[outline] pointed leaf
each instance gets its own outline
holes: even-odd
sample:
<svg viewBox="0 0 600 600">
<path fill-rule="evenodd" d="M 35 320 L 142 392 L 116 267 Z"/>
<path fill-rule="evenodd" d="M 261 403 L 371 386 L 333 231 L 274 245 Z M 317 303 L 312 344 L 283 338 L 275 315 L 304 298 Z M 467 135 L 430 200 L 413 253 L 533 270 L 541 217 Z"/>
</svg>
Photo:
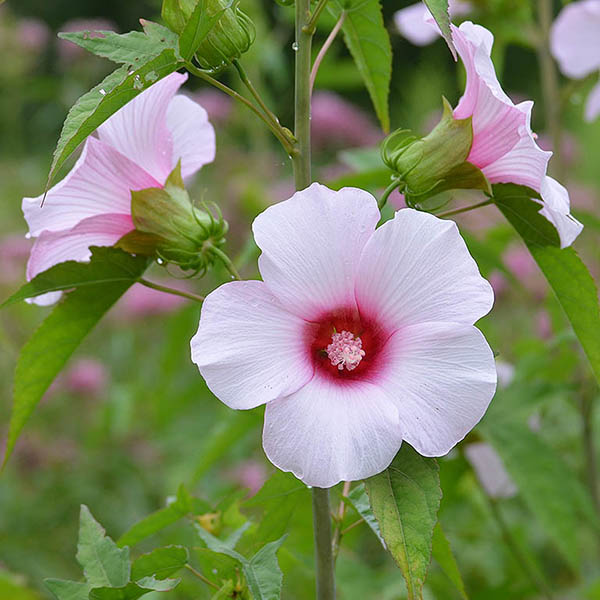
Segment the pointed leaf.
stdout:
<svg viewBox="0 0 600 600">
<path fill-rule="evenodd" d="M 446 42 L 455 60 L 457 59 L 456 49 L 453 40 L 450 25 L 449 4 L 448 0 L 423 0 L 425 4 L 431 13 L 439 28 L 442 36 Z"/>
<path fill-rule="evenodd" d="M 285 535 L 281 539 L 267 544 L 256 553 L 252 558 L 248 566 L 244 568 L 244 573 L 250 589 L 255 599 L 256 600 L 280 600 L 283 575 L 278 563 L 277 556 L 277 552 L 285 540 Z"/>
<path fill-rule="evenodd" d="M 44 579 L 45 584 L 57 600 L 88 600 L 89 594 L 92 587 L 89 583 L 78 582 L 58 579 Z"/>
<path fill-rule="evenodd" d="M 180 35 L 179 42 L 179 48 L 181 56 L 186 60 L 191 60 L 203 41 L 223 14 L 232 4 L 231 2 L 211 16 L 208 15 L 208 0 L 198 0 L 198 1 L 190 17 L 187 21 Z"/>
<path fill-rule="evenodd" d="M 468 600 L 462 577 L 448 541 L 439 522 L 438 522 L 434 529 L 432 544 L 432 553 L 433 557 L 449 579 L 464 600 Z"/>
<path fill-rule="evenodd" d="M 374 514 L 379 524 L 381 534 L 390 552 L 401 570 L 407 585 L 409 600 L 421 600 L 423 587 L 431 558 L 432 537 L 441 498 L 441 491 L 439 481 L 439 469 L 434 459 L 422 457 L 405 442 L 390 466 L 382 473 L 366 480 L 366 487 Z"/>
<path fill-rule="evenodd" d="M 369 499 L 366 491 L 365 484 L 362 483 L 350 491 L 349 495 L 345 498 L 364 520 L 372 531 L 374 532 L 384 547 L 387 549 L 379 527 L 379 524 L 373 513 Z"/>
<path fill-rule="evenodd" d="M 129 580 L 130 571 L 129 554 L 129 548 L 119 548 L 111 538 L 106 536 L 105 530 L 93 517 L 87 506 L 81 505 L 80 523 L 76 557 L 83 570 L 87 582 L 94 586 L 101 586 L 120 587 L 126 585 Z"/>
<path fill-rule="evenodd" d="M 89 595 L 89 600 L 136 600 L 148 593 L 155 591 L 159 592 L 172 590 L 177 586 L 180 580 L 176 579 L 157 580 L 151 577 L 147 577 L 133 584 L 133 582 L 121 587 L 101 587 L 92 589 Z"/>
<path fill-rule="evenodd" d="M 392 57 L 391 46 L 388 33 L 384 25 L 381 7 L 379 0 L 330 0 L 326 6 L 337 20 L 345 13 L 342 29 L 345 42 L 355 62 L 369 93 L 384 132 L 389 132 L 389 107 L 388 102 L 391 77 Z"/>
<path fill-rule="evenodd" d="M 13 406 L 4 460 L 6 464 L 21 431 L 41 398 L 74 351 L 107 311 L 127 290 L 133 284 L 133 279 L 86 286 L 69 293 L 53 310 L 22 349 L 17 363 L 14 380 Z M 146 258 L 129 257 L 131 275 L 141 276 L 147 265 Z"/>
<path fill-rule="evenodd" d="M 185 547 L 173 545 L 155 549 L 148 553 L 142 555 L 134 561 L 131 567 L 131 580 L 136 581 L 144 578 L 154 576 L 158 581 L 164 579 L 174 574 L 187 564 L 189 555 L 188 551 Z"/>
</svg>

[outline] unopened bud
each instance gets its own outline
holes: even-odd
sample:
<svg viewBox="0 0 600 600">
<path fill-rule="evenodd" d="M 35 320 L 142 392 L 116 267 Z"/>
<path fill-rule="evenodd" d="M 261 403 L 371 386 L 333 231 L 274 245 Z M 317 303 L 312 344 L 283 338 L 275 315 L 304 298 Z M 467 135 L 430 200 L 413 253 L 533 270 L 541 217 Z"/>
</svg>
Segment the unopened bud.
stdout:
<svg viewBox="0 0 600 600">
<path fill-rule="evenodd" d="M 215 204 L 213 207 L 214 215 L 205 204 L 203 211 L 194 205 L 185 189 L 178 164 L 167 180 L 163 188 L 149 188 L 131 193 L 131 216 L 136 229 L 119 240 L 117 246 L 131 253 L 153 256 L 161 259 L 166 263 L 174 264 L 185 270 L 204 272 L 214 261 L 213 249 L 222 247 L 228 227 Z"/>
</svg>

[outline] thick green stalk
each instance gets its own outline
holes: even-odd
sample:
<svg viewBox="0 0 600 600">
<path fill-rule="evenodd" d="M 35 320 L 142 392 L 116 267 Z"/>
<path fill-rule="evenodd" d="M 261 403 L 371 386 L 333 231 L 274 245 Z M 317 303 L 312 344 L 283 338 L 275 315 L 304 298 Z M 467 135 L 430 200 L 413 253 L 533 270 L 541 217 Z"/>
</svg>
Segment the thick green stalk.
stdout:
<svg viewBox="0 0 600 600">
<path fill-rule="evenodd" d="M 334 562 L 333 557 L 331 518 L 329 496 L 329 490 L 315 487 L 312 489 L 313 507 L 313 521 L 315 545 L 317 600 L 335 600 Z"/>
</svg>

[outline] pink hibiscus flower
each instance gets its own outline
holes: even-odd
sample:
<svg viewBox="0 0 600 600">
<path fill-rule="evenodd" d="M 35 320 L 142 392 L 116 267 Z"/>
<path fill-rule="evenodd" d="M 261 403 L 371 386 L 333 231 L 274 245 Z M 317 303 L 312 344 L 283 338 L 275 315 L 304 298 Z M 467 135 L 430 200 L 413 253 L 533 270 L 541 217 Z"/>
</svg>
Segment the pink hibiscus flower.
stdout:
<svg viewBox="0 0 600 600">
<path fill-rule="evenodd" d="M 563 73 L 570 78 L 581 79 L 592 73 L 600 70 L 600 0 L 583 0 L 569 4 L 562 9 L 553 25 L 551 33 L 551 50 Z M 585 109 L 585 117 L 587 121 L 592 121 L 600 115 L 600 82 L 589 93 Z"/>
<path fill-rule="evenodd" d="M 23 198 L 22 210 L 29 227 L 29 236 L 38 238 L 32 249 L 27 268 L 28 279 L 58 263 L 69 260 L 86 261 L 90 255 L 89 246 L 113 246 L 122 236 L 134 229 L 131 217 L 131 191 L 161 186 L 180 159 L 183 177 L 188 177 L 215 158 L 215 134 L 204 109 L 187 97 L 175 94 L 188 76 L 174 72 L 143 92 L 117 112 L 98 128 L 96 137 L 89 137 L 75 166 L 64 179 L 48 191 L 45 201 L 42 206 L 43 195 L 33 198 Z M 58 292 L 43 295 L 35 299 L 38 304 L 51 304 L 61 296 Z"/>
<path fill-rule="evenodd" d="M 258 265 L 264 281 L 230 282 L 209 294 L 203 306 L 198 332 L 191 341 L 192 357 L 212 392 L 232 409 L 250 409 L 266 403 L 263 444 L 267 457 L 280 469 L 292 472 L 310 486 L 329 487 L 340 481 L 361 479 L 385 470 L 405 440 L 424 456 L 445 455 L 481 419 L 495 391 L 496 375 L 492 352 L 474 323 L 489 311 L 494 301 L 491 287 L 481 276 L 454 223 L 411 209 L 398 210 L 394 219 L 375 229 L 380 216 L 376 200 L 366 191 L 347 187 L 337 193 L 316 183 L 285 201 L 269 208 L 256 218 L 253 227 L 255 239 L 262 252 Z"/>
<path fill-rule="evenodd" d="M 493 36 L 487 29 L 469 22 L 464 22 L 458 27 L 452 26 L 453 36 L 457 51 L 465 66 L 467 75 L 466 90 L 454 112 L 456 120 L 472 117 L 473 143 L 467 161 L 481 169 L 491 183 L 514 183 L 532 188 L 541 195 L 543 208 L 539 212 L 556 227 L 560 238 L 561 247 L 569 246 L 581 232 L 583 226 L 571 216 L 568 191 L 560 184 L 546 175 L 547 165 L 552 153 L 544 151 L 538 147 L 531 129 L 530 121 L 533 102 L 528 101 L 515 105 L 502 89 L 498 81 L 491 58 Z"/>
</svg>

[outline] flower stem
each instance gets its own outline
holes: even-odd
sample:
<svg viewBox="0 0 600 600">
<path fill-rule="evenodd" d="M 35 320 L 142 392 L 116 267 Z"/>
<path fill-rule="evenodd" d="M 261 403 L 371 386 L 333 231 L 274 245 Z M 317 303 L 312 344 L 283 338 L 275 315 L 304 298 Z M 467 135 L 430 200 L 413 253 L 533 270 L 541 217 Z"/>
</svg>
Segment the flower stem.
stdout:
<svg viewBox="0 0 600 600">
<path fill-rule="evenodd" d="M 195 301 L 201 303 L 204 301 L 204 297 L 198 295 L 173 288 L 154 283 L 145 279 L 141 278 L 137 280 L 137 282 L 151 289 L 178 296 Z"/>
<path fill-rule="evenodd" d="M 394 179 L 390 184 L 384 191 L 378 202 L 378 206 L 379 210 L 382 210 L 386 204 L 388 199 L 392 192 L 402 186 L 403 182 L 398 179 Z"/>
<path fill-rule="evenodd" d="M 316 583 L 317 589 L 316 600 L 335 600 L 334 564 L 333 559 L 332 538 L 329 493 L 329 489 L 318 488 L 316 487 L 312 489 L 313 509 L 313 517 L 316 563 Z"/>
<path fill-rule="evenodd" d="M 319 1 L 307 24 L 303 28 L 304 30 L 312 35 L 316 31 L 316 26 L 320 16 L 328 1 L 329 0 L 319 0 Z"/>
<path fill-rule="evenodd" d="M 208 579 L 203 575 L 191 566 L 188 563 L 184 566 L 197 577 L 206 584 L 214 588 L 215 589 L 219 590 L 220 588 L 219 586 Z"/>
<path fill-rule="evenodd" d="M 324 57 L 335 39 L 343 24 L 347 13 L 343 10 L 340 17 L 334 27 L 325 41 L 316 58 L 313 65 L 310 77 L 310 89 L 311 95 L 313 89 L 315 80 L 321 63 Z"/>
<path fill-rule="evenodd" d="M 336 561 L 343 533 L 342 528 L 343 520 L 345 516 L 346 506 L 344 499 L 349 494 L 351 486 L 351 482 L 345 482 L 343 488 L 342 495 L 342 499 L 339 506 L 337 515 L 334 519 L 336 523 L 333 535 L 333 539 L 332 544 L 334 565 Z"/>
<path fill-rule="evenodd" d="M 213 245 L 210 250 L 223 264 L 227 270 L 232 276 L 236 280 L 240 281 L 241 277 L 239 273 L 230 258 L 223 251 Z"/>
<path fill-rule="evenodd" d="M 436 217 L 443 218 L 463 213 L 482 207 L 493 204 L 493 200 L 489 199 L 484 201 L 468 206 L 460 208 L 437 214 Z"/>
</svg>

